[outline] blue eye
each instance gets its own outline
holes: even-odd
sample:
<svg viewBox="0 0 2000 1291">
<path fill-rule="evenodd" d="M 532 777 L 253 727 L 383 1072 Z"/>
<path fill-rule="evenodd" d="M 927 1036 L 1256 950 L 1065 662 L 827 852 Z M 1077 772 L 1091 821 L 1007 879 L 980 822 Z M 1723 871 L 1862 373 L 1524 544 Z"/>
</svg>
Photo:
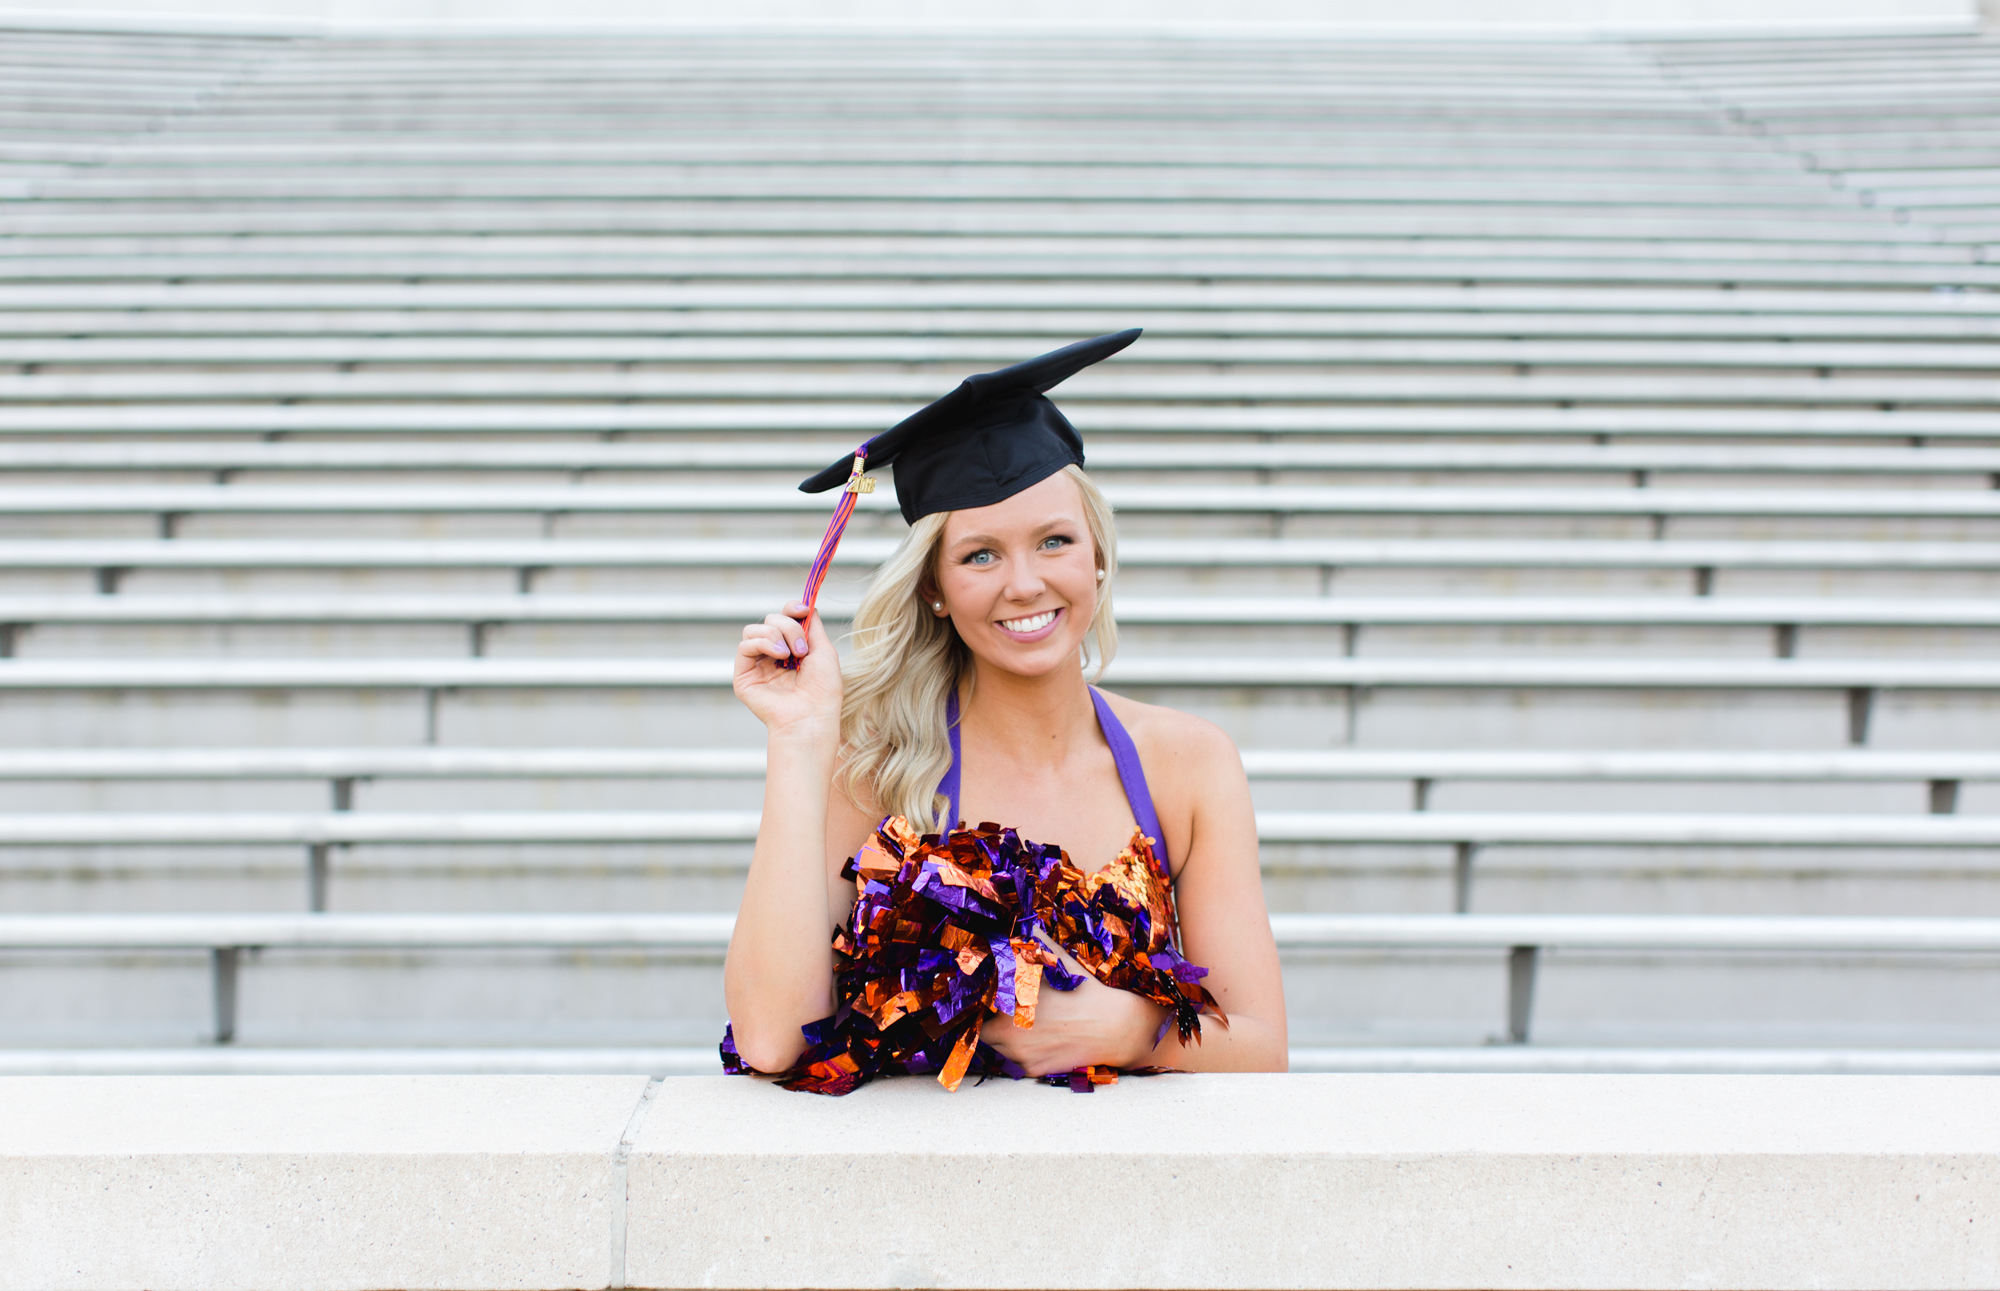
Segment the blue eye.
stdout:
<svg viewBox="0 0 2000 1291">
<path fill-rule="evenodd" d="M 996 555 L 989 549 L 983 549 L 973 553 L 966 558 L 964 563 L 981 565 L 992 563 Z"/>
<path fill-rule="evenodd" d="M 1044 540 L 1041 545 L 1043 549 L 1054 549 L 1069 545 L 1072 539 L 1062 536 L 1050 536 Z"/>
</svg>

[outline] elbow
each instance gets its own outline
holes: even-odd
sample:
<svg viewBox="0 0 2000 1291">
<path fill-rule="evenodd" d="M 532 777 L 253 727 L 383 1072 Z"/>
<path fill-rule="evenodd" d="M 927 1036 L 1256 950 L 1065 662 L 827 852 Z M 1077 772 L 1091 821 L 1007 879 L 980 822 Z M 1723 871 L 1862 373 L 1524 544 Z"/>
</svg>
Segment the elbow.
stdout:
<svg viewBox="0 0 2000 1291">
<path fill-rule="evenodd" d="M 804 1037 L 796 1027 L 760 1025 L 754 1020 L 731 1020 L 735 1046 L 740 1059 L 757 1072 L 773 1074 L 789 1070 L 804 1051 Z"/>
</svg>

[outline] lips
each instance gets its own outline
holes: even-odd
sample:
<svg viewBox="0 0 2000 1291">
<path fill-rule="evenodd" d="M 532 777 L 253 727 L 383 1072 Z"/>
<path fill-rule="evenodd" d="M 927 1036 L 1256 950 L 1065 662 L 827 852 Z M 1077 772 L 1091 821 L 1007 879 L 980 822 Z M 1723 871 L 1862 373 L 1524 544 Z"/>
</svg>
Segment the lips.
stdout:
<svg viewBox="0 0 2000 1291">
<path fill-rule="evenodd" d="M 1030 615 L 1026 615 L 1013 619 L 996 621 L 996 625 L 1004 634 L 1018 641 L 1033 641 L 1041 639 L 1053 631 L 1063 614 L 1059 608 Z"/>
</svg>

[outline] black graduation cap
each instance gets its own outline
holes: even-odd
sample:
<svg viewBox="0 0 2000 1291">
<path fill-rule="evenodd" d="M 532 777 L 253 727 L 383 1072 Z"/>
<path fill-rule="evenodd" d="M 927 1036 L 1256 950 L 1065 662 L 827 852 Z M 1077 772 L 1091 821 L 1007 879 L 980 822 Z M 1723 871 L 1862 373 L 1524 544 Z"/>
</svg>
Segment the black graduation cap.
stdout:
<svg viewBox="0 0 2000 1291">
<path fill-rule="evenodd" d="M 941 511 L 980 507 L 1001 501 L 1084 459 L 1081 438 L 1045 392 L 1082 369 L 1119 352 L 1139 337 L 1142 329 L 1135 328 L 1079 342 L 997 371 L 968 377 L 954 390 L 867 443 L 865 467 L 896 465 L 895 481 L 900 508 L 907 522 Z M 818 493 L 847 484 L 853 472 L 854 454 L 849 454 L 800 484 L 801 492 Z"/>
</svg>

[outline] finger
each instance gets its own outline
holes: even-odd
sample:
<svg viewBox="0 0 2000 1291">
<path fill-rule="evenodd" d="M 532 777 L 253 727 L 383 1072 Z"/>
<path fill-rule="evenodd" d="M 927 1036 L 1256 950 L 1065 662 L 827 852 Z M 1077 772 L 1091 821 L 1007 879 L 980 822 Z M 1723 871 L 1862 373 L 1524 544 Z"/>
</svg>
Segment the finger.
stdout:
<svg viewBox="0 0 2000 1291">
<path fill-rule="evenodd" d="M 809 653 L 809 644 L 806 630 L 794 619 L 782 614 L 773 614 L 766 617 L 766 623 L 779 634 L 790 652 L 801 657 Z"/>
<path fill-rule="evenodd" d="M 1020 1030 L 1008 1016 L 998 1015 L 987 1019 L 981 1026 L 981 1040 L 1001 1052 L 1004 1056 L 1018 1059 L 1011 1049 L 1021 1036 Z"/>
<path fill-rule="evenodd" d="M 748 656 L 765 656 L 776 659 L 790 658 L 790 650 L 782 635 L 764 625 L 752 625 L 744 630 L 744 639 L 739 644 L 739 653 Z"/>
<path fill-rule="evenodd" d="M 805 625 L 807 640 L 809 648 L 823 650 L 831 654 L 833 642 L 827 630 L 822 616 L 815 610 Z"/>
</svg>

